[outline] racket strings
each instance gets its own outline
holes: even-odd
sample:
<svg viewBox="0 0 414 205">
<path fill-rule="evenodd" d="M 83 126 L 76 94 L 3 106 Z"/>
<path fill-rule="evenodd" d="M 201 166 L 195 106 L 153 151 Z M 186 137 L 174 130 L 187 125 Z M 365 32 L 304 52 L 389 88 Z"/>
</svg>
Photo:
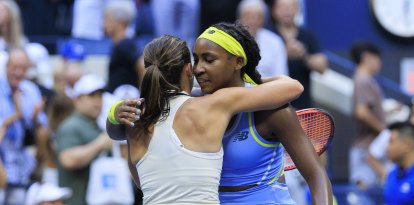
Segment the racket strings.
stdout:
<svg viewBox="0 0 414 205">
<path fill-rule="evenodd" d="M 320 152 L 324 151 L 325 147 L 329 140 L 330 136 L 332 132 L 331 121 L 329 117 L 321 113 L 314 113 L 312 114 L 305 114 L 301 116 L 299 120 L 308 138 L 314 146 L 317 153 L 320 154 Z"/>
<path fill-rule="evenodd" d="M 319 155 L 325 151 L 328 145 L 330 139 L 333 134 L 333 121 L 331 117 L 326 113 L 322 113 L 316 109 L 311 111 L 307 111 L 300 113 L 300 110 L 298 113 L 299 121 L 305 133 L 308 137 L 318 155 Z M 296 167 L 292 159 L 285 149 L 284 154 L 284 161 L 285 171 L 291 170 L 296 168 Z"/>
</svg>

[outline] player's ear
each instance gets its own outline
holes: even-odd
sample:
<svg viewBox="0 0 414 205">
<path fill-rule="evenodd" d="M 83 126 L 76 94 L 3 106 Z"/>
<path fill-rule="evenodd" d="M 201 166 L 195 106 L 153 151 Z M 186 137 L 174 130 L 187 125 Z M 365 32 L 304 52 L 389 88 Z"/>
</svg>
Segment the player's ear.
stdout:
<svg viewBox="0 0 414 205">
<path fill-rule="evenodd" d="M 192 65 L 191 63 L 187 63 L 184 68 L 185 70 L 186 75 L 190 78 L 194 77 L 193 76 L 193 72 Z"/>
<path fill-rule="evenodd" d="M 244 65 L 244 61 L 245 61 L 243 57 L 237 56 L 236 57 L 236 65 L 235 69 L 238 70 L 240 70 Z"/>
</svg>

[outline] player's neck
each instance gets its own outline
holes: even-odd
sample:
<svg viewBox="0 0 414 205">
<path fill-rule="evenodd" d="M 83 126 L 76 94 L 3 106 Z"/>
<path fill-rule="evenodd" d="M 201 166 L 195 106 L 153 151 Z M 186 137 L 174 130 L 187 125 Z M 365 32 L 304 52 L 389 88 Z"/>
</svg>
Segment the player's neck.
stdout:
<svg viewBox="0 0 414 205">
<path fill-rule="evenodd" d="M 414 165 L 414 153 L 412 150 L 402 161 L 400 165 L 404 170 L 406 170 L 410 168 L 410 167 Z"/>
<path fill-rule="evenodd" d="M 113 35 L 112 40 L 115 42 L 113 43 L 117 43 L 126 38 L 126 31 L 124 30 L 119 30 Z"/>
<path fill-rule="evenodd" d="M 244 82 L 240 77 L 236 76 L 238 77 L 236 78 L 229 83 L 226 87 L 244 87 L 245 85 L 244 86 Z"/>
</svg>

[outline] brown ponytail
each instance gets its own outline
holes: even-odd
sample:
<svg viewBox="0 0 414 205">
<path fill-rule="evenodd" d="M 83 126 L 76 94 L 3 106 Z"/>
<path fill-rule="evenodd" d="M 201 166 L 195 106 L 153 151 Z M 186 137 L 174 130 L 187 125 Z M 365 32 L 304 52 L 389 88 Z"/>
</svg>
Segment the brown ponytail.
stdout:
<svg viewBox="0 0 414 205">
<path fill-rule="evenodd" d="M 191 59 L 189 50 L 186 43 L 180 39 L 169 35 L 165 35 L 151 41 L 144 49 L 144 63 L 147 70 L 143 78 L 140 90 L 141 90 L 141 97 L 145 99 L 145 107 L 141 116 L 141 118 L 136 125 L 137 129 L 143 129 L 146 134 L 150 132 L 149 128 L 159 121 L 165 120 L 169 113 L 169 104 L 168 102 L 170 98 L 177 95 L 181 90 L 180 86 L 181 74 L 185 65 L 190 62 Z"/>
</svg>

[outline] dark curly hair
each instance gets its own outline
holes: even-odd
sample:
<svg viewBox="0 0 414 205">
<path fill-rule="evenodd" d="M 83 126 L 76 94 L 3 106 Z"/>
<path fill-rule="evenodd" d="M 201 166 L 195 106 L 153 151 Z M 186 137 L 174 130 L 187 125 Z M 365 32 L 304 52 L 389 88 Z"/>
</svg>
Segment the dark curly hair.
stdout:
<svg viewBox="0 0 414 205">
<path fill-rule="evenodd" d="M 254 38 L 247 29 L 247 27 L 241 24 L 238 21 L 234 23 L 229 23 L 221 22 L 223 23 L 214 24 L 213 26 L 229 34 L 239 42 L 243 48 L 247 58 L 247 63 L 241 70 L 241 78 L 245 72 L 256 84 L 262 84 L 261 76 L 256 68 L 261 58 L 260 54 L 260 50 Z"/>
</svg>

